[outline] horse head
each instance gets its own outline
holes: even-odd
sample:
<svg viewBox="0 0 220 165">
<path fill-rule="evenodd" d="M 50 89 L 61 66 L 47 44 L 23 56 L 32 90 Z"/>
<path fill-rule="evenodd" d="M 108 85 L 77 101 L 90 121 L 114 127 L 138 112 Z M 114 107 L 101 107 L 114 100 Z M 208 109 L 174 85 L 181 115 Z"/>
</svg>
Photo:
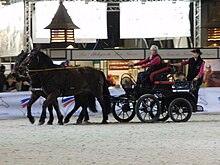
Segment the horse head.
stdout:
<svg viewBox="0 0 220 165">
<path fill-rule="evenodd" d="M 20 77 L 22 75 L 26 75 L 27 68 L 25 67 L 21 67 L 21 64 L 28 55 L 28 53 L 22 50 L 20 54 L 16 56 L 18 57 L 15 58 L 15 64 L 10 74 L 17 78 L 18 77 Z"/>
<path fill-rule="evenodd" d="M 21 65 L 28 55 L 28 52 L 26 52 L 22 50 L 20 54 L 15 58 L 15 64 L 13 68 L 12 73 L 18 73 L 22 72 L 27 68 L 22 67 L 22 65 Z"/>
<path fill-rule="evenodd" d="M 34 50 L 33 49 L 30 53 L 29 58 L 25 61 L 24 61 L 27 66 L 28 64 L 28 69 L 32 70 L 37 69 L 41 69 L 50 68 L 54 65 L 52 59 L 42 51 L 41 51 L 38 49 Z"/>
</svg>

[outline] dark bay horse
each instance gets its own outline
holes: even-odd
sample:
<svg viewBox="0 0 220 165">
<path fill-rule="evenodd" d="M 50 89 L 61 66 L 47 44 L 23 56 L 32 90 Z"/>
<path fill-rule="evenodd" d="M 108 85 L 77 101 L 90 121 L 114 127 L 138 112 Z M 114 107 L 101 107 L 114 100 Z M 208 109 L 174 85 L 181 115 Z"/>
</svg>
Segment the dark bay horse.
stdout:
<svg viewBox="0 0 220 165">
<path fill-rule="evenodd" d="M 108 118 L 108 114 L 111 110 L 110 95 L 108 88 L 106 79 L 104 73 L 91 67 L 65 68 L 61 68 L 60 66 L 54 64 L 50 57 L 41 51 L 32 51 L 25 59 L 21 64 L 21 66 L 27 66 L 29 70 L 29 74 L 33 73 L 39 78 L 43 92 L 47 95 L 47 97 L 43 104 L 42 109 L 42 113 L 40 118 L 40 122 L 44 122 L 46 115 L 46 108 L 52 103 L 56 102 L 57 97 L 64 96 L 70 96 L 75 95 L 73 96 L 84 95 L 91 95 L 94 97 L 96 97 L 99 102 L 101 107 L 102 107 L 103 117 L 102 123 L 107 123 Z M 81 103 L 85 102 L 86 98 L 82 98 Z M 85 111 L 83 108 L 82 111 L 83 115 L 85 115 Z"/>
<path fill-rule="evenodd" d="M 35 101 L 41 96 L 45 98 L 47 97 L 45 93 L 41 90 L 41 83 L 39 78 L 37 77 L 39 76 L 33 76 L 35 75 L 34 73 L 30 73 L 31 84 L 32 88 L 31 92 L 32 92 L 30 99 L 27 106 L 27 116 L 32 124 L 35 122 L 34 118 L 31 113 L 31 108 Z M 74 114 L 73 113 L 77 111 L 80 106 L 85 109 L 89 108 L 92 112 L 97 112 L 96 108 L 95 97 L 91 96 L 86 96 L 82 94 L 83 95 L 78 95 L 74 97 L 75 99 L 75 105 L 73 110 L 69 113 L 65 119 L 65 123 L 69 122 L 70 117 Z M 14 73 L 16 76 L 23 75 L 23 72 L 26 72 L 26 69 L 19 68 L 19 66 L 27 56 L 28 54 L 27 52 L 21 51 L 21 53 L 16 57 L 16 61 L 14 69 Z M 58 106 L 58 102 L 56 98 L 56 102 L 48 106 L 49 116 L 49 121 L 46 123 L 51 124 L 52 124 L 54 119 L 53 112 L 53 106 L 57 113 L 57 115 L 59 120 L 58 123 L 61 124 L 63 123 L 62 120 L 63 119 L 62 114 L 60 114 Z M 83 118 L 85 117 L 85 119 L 83 120 L 87 121 L 89 120 L 89 116 L 87 110 L 85 114 L 84 114 L 81 112 L 78 119 L 77 118 L 77 123 L 82 123 Z M 82 102 L 81 100 L 85 99 L 86 97 L 87 99 L 87 104 Z M 43 122 L 39 122 L 39 124 L 43 124 Z M 87 105 L 87 106 L 86 108 L 85 105 Z"/>
</svg>

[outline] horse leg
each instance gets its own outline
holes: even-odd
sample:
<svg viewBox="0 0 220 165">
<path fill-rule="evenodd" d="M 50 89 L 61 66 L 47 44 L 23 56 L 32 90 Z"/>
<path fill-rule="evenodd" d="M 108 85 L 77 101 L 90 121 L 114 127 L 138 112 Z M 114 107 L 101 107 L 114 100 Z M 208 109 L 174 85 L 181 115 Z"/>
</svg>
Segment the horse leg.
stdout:
<svg viewBox="0 0 220 165">
<path fill-rule="evenodd" d="M 99 111 L 96 109 L 96 101 L 95 97 L 91 94 L 89 94 L 85 97 L 87 97 L 87 106 L 91 112 L 95 113 Z M 84 121 L 87 122 L 89 121 L 89 114 L 87 110 L 87 108 L 84 115 L 85 115 L 84 118 L 85 116 Z"/>
<path fill-rule="evenodd" d="M 84 121 L 88 122 L 87 121 L 89 120 L 89 117 L 87 109 L 88 105 L 87 107 L 88 100 L 88 96 L 84 94 L 79 94 L 81 95 L 76 95 L 78 96 L 74 99 L 76 99 L 75 101 L 81 105 L 82 109 L 77 120 L 77 124 L 81 124 L 83 120 L 84 117 Z"/>
<path fill-rule="evenodd" d="M 55 102 L 53 105 L 55 110 L 57 114 L 58 122 L 59 125 L 63 125 L 63 116 L 61 112 L 60 111 L 59 106 L 57 98 Z"/>
<path fill-rule="evenodd" d="M 76 106 L 76 104 L 73 109 L 68 113 L 64 120 L 64 123 L 68 123 L 70 120 L 70 119 L 75 112 L 77 111 L 80 106 Z"/>
<path fill-rule="evenodd" d="M 27 116 L 29 120 L 32 124 L 36 121 L 35 120 L 31 113 L 31 108 L 33 104 L 33 103 L 41 96 L 36 93 L 36 92 L 32 92 L 30 99 L 27 105 Z"/>
<path fill-rule="evenodd" d="M 48 125 L 52 125 L 53 123 L 54 118 L 53 113 L 53 107 L 51 103 L 48 107 L 49 115 L 50 115 L 49 120 L 47 123 Z"/>
<path fill-rule="evenodd" d="M 88 101 L 87 105 L 88 103 L 88 107 L 90 111 L 94 113 L 98 112 L 96 108 L 96 101 L 95 97 L 91 94 L 88 94 L 87 97 Z"/>
<path fill-rule="evenodd" d="M 97 99 L 100 104 L 100 105 L 102 109 L 103 117 L 102 124 L 108 124 L 107 119 L 108 121 L 108 114 L 106 110 L 104 99 L 104 97 L 99 95 L 98 97 L 97 95 Z"/>
<path fill-rule="evenodd" d="M 77 124 L 81 124 L 84 117 L 84 121 L 88 123 L 89 119 L 88 111 L 87 110 L 87 106 L 83 105 L 82 108 L 82 109 L 77 120 Z"/>
<path fill-rule="evenodd" d="M 42 106 L 42 111 L 39 122 L 39 125 L 41 125 L 45 123 L 46 113 L 46 108 L 51 104 L 55 105 L 54 106 L 54 109 L 56 104 L 52 104 L 57 102 L 56 101 L 56 100 L 58 96 L 54 93 L 50 93 L 47 97 Z M 59 110 L 59 105 L 57 110 L 58 112 Z"/>
<path fill-rule="evenodd" d="M 46 113 L 46 108 L 49 106 L 45 103 L 47 103 L 47 100 L 45 100 L 42 106 L 42 112 L 40 116 L 39 125 L 43 125 L 45 123 Z"/>
<path fill-rule="evenodd" d="M 68 123 L 70 120 L 70 119 L 75 112 L 77 111 L 80 106 L 80 104 L 76 96 L 75 97 L 75 103 L 74 107 L 67 115 L 64 120 L 64 123 Z"/>
<path fill-rule="evenodd" d="M 87 109 L 86 107 L 84 114 L 85 112 L 84 116 L 85 114 L 84 118 L 84 122 L 87 122 L 88 124 L 89 118 L 89 114 L 87 110 Z"/>
</svg>

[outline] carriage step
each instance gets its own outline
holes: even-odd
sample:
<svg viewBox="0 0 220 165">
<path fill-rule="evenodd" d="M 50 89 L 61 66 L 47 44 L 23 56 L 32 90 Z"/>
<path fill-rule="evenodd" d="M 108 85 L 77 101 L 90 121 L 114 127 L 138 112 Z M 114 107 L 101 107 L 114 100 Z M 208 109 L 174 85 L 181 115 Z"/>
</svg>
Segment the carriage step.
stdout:
<svg viewBox="0 0 220 165">
<path fill-rule="evenodd" d="M 197 105 L 197 111 L 195 112 L 203 112 L 204 110 L 204 109 L 201 105 Z"/>
</svg>

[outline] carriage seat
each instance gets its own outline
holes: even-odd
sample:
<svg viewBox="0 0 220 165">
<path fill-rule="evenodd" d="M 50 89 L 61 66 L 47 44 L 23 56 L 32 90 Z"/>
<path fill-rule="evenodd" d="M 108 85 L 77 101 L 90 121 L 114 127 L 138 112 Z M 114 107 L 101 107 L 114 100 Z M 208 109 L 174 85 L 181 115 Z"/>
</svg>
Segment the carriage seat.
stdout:
<svg viewBox="0 0 220 165">
<path fill-rule="evenodd" d="M 163 84 L 172 85 L 176 82 L 169 81 L 167 80 L 167 76 L 168 74 L 172 74 L 175 73 L 175 69 L 174 67 L 170 65 L 171 66 L 167 66 L 155 71 L 150 74 L 150 82 L 152 82 L 154 84 L 158 85 Z"/>
<path fill-rule="evenodd" d="M 126 73 L 124 73 L 121 77 L 121 82 L 120 83 L 125 92 L 125 93 L 130 94 L 133 90 L 133 88 L 136 83 L 132 76 L 130 74 Z"/>
</svg>

